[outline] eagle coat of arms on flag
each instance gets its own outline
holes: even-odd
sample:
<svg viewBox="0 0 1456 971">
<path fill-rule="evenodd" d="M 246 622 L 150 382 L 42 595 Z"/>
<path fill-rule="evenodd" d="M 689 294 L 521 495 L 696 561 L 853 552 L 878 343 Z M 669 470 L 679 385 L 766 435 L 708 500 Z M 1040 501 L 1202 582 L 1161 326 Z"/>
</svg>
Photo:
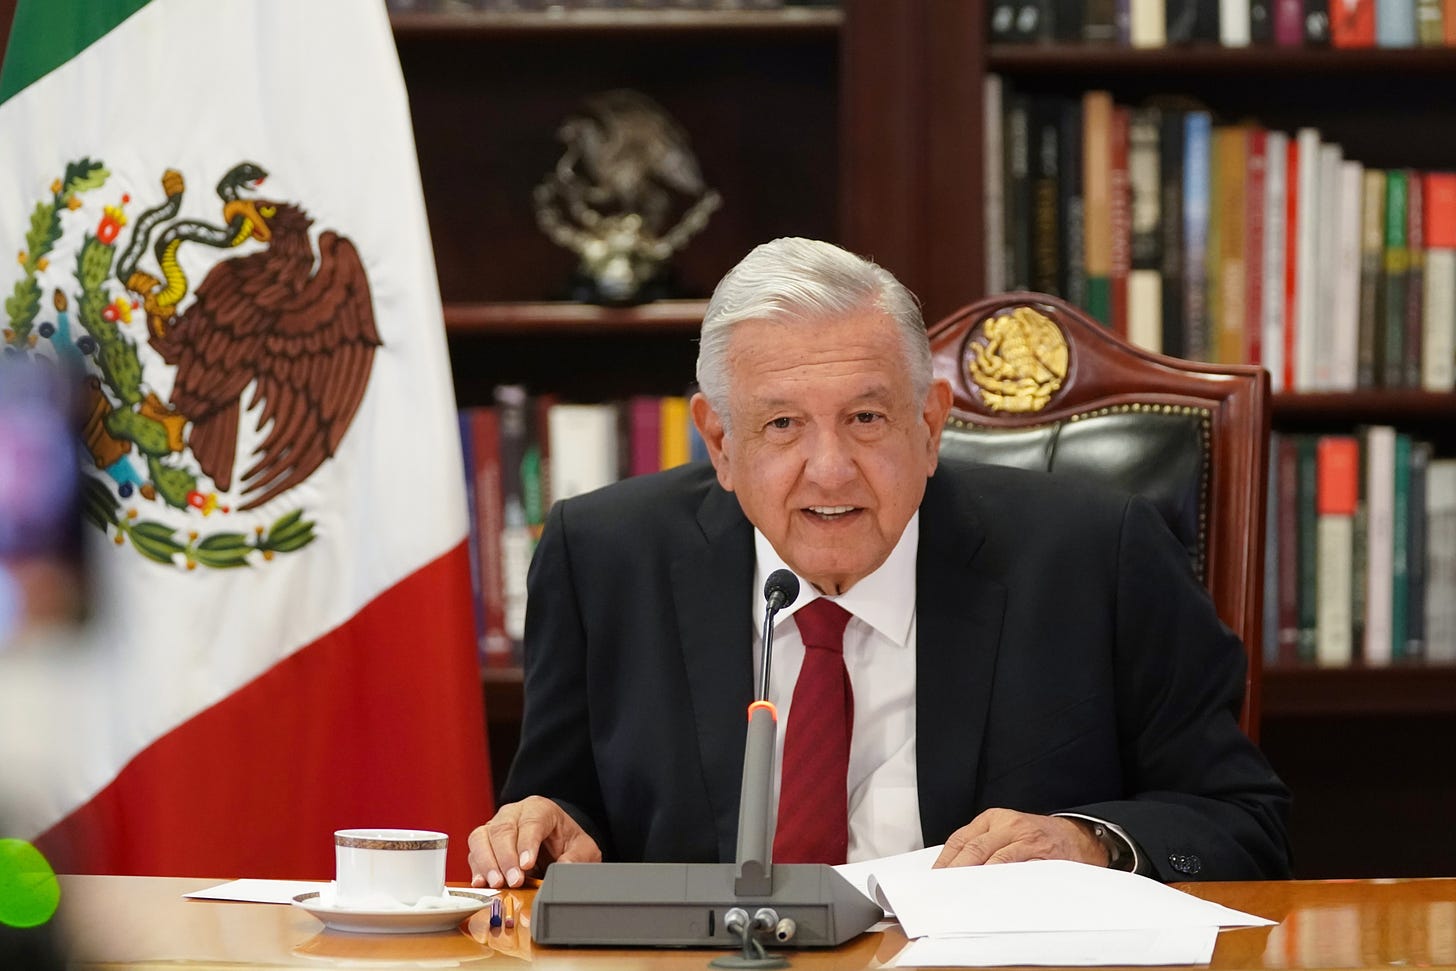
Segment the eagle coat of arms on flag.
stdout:
<svg viewBox="0 0 1456 971">
<path fill-rule="evenodd" d="M 259 194 L 267 173 L 255 162 L 238 162 L 216 183 L 218 221 L 179 216 L 187 189 L 183 172 L 165 170 L 155 201 L 107 188 L 112 176 L 102 161 L 85 158 L 70 162 L 34 206 L 19 258 L 23 273 L 4 305 L 6 353 L 43 355 L 84 377 L 84 444 L 95 464 L 83 482 L 86 519 L 153 561 L 192 568 L 236 568 L 301 549 L 314 539 L 314 524 L 301 507 L 239 528 L 209 529 L 191 517 L 230 516 L 260 508 L 305 480 L 337 450 L 363 398 L 379 339 L 367 275 L 353 242 L 331 229 L 310 237 L 312 220 L 303 207 Z M 72 274 L 46 273 L 56 259 L 75 261 Z M 194 290 L 187 264 L 204 267 Z"/>
</svg>

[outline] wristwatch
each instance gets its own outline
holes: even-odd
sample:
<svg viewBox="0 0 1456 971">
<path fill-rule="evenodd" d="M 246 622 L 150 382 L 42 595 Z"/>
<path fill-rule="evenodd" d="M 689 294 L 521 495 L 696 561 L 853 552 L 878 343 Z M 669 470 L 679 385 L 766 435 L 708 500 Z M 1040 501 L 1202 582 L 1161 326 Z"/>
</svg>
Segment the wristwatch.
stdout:
<svg viewBox="0 0 1456 971">
<path fill-rule="evenodd" d="M 1095 821 L 1092 825 L 1092 833 L 1108 853 L 1108 868 L 1128 872 L 1134 871 L 1135 858 L 1125 841 L 1104 824 Z"/>
</svg>

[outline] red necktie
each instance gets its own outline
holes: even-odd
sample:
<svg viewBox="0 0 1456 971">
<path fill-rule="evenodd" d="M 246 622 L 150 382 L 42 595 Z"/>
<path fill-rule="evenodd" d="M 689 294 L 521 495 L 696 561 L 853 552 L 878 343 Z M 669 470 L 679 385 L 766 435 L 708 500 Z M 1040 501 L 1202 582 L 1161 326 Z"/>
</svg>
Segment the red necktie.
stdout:
<svg viewBox="0 0 1456 971">
<path fill-rule="evenodd" d="M 832 601 L 819 597 L 793 614 L 805 647 L 804 660 L 793 693 L 783 751 L 779 807 L 773 850 L 774 862 L 845 864 L 848 841 L 847 777 L 853 718 L 853 695 L 843 656 L 843 634 L 851 615 Z"/>
</svg>

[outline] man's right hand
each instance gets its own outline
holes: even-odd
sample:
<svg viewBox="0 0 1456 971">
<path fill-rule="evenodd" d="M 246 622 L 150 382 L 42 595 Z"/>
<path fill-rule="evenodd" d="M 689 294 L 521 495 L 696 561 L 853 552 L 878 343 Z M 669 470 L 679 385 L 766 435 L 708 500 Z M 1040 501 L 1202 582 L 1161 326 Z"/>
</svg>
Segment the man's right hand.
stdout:
<svg viewBox="0 0 1456 971">
<path fill-rule="evenodd" d="M 555 802 L 540 796 L 531 796 L 519 802 L 503 805 L 489 822 L 476 828 L 469 837 L 469 859 L 472 875 L 472 887 L 521 887 L 528 874 L 550 862 L 601 862 L 601 852 L 594 840 Z"/>
</svg>

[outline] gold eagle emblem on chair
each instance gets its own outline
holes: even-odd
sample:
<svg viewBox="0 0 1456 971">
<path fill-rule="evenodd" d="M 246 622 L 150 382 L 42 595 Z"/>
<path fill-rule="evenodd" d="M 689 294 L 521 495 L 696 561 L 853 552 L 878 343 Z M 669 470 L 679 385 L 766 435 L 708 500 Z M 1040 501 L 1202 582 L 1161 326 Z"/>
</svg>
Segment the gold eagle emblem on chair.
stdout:
<svg viewBox="0 0 1456 971">
<path fill-rule="evenodd" d="M 971 383 L 987 410 L 1020 413 L 1039 411 L 1046 407 L 1051 397 L 1061 386 L 1067 372 L 1069 359 L 1068 343 L 1057 324 L 1030 306 L 1021 306 L 985 319 L 973 330 L 965 349 L 965 365 Z"/>
</svg>

